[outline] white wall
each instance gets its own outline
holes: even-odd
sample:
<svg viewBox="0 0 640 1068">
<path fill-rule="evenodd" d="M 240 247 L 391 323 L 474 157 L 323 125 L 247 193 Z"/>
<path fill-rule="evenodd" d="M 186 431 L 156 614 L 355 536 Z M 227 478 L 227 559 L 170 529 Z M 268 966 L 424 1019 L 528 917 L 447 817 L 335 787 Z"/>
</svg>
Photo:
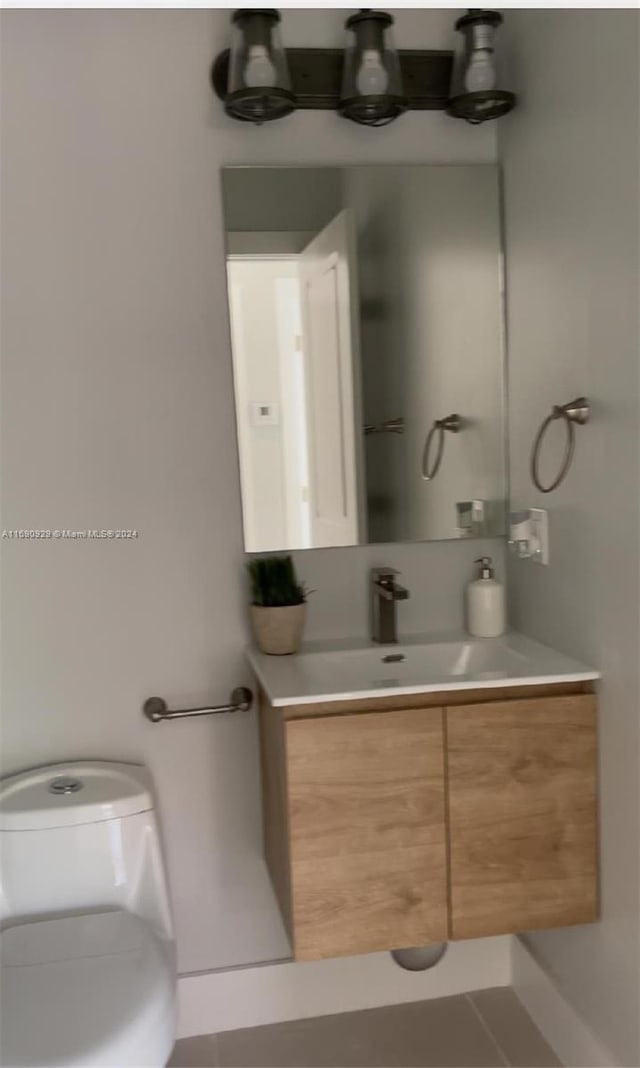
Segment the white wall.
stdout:
<svg viewBox="0 0 640 1068">
<path fill-rule="evenodd" d="M 247 638 L 241 526 L 226 298 L 219 168 L 234 163 L 486 162 L 495 159 L 494 128 L 474 129 L 438 113 L 412 113 L 382 131 L 359 128 L 330 113 L 301 114 L 255 130 L 226 118 L 207 81 L 212 58 L 228 41 L 228 10 L 8 10 L 2 13 L 3 183 L 4 527 L 137 528 L 137 541 L 4 542 L 4 689 L 2 754 L 4 771 L 64 758 L 95 757 L 146 761 L 154 773 L 167 846 L 181 972 L 281 957 L 289 951 L 262 864 L 256 724 L 252 714 L 159 726 L 144 722 L 139 710 L 144 697 L 159 693 L 172 704 L 226 699 L 230 686 L 249 679 L 241 653 Z M 448 544 L 317 551 L 301 557 L 302 574 L 316 590 L 310 609 L 310 635 L 365 633 L 367 567 L 385 561 L 402 569 L 413 599 L 400 608 L 403 630 L 434 629 L 461 624 L 461 590 L 473 557 L 500 546 Z M 399 44 L 440 48 L 450 43 L 455 11 L 396 11 Z M 289 44 L 342 45 L 344 11 L 286 11 L 285 32 Z"/>
<path fill-rule="evenodd" d="M 511 459 L 513 504 L 547 507 L 550 513 L 551 564 L 545 569 L 517 560 L 509 568 L 513 620 L 519 629 L 599 667 L 603 674 L 600 699 L 601 923 L 531 936 L 528 942 L 563 994 L 620 1064 L 640 1064 L 638 1027 L 640 987 L 638 749 L 639 736 L 638 671 L 639 472 L 638 203 L 638 12 L 617 10 L 509 11 L 520 107 L 500 126 L 500 150 L 505 167 Z M 535 492 L 528 476 L 528 456 L 536 427 L 551 407 L 584 392 L 593 401 L 593 422 L 578 431 L 574 464 L 564 484 L 547 498 Z"/>
<path fill-rule="evenodd" d="M 287 508 L 290 494 L 288 474 L 296 459 L 288 455 L 287 425 L 289 413 L 285 404 L 284 358 L 283 349 L 295 357 L 293 329 L 284 337 L 281 300 L 282 286 L 293 286 L 293 300 L 299 309 L 299 284 L 297 263 L 293 260 L 240 260 L 228 260 L 227 268 L 234 374 L 234 387 L 240 471 L 243 494 L 243 521 L 244 543 L 248 551 L 278 550 L 289 544 L 304 545 L 288 522 Z M 256 414 L 256 408 L 263 405 L 271 409 L 270 422 L 263 426 Z M 302 495 L 298 487 L 298 502 Z"/>
</svg>

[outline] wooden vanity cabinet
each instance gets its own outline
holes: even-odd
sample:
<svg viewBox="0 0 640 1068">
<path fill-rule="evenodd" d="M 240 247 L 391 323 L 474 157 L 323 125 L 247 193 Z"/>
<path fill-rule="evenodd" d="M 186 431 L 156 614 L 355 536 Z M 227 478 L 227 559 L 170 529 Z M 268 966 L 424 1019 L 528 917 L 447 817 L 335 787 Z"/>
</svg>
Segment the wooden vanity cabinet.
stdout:
<svg viewBox="0 0 640 1068">
<path fill-rule="evenodd" d="M 297 961 L 349 955 L 435 942 L 587 922 L 596 919 L 596 698 L 576 683 L 574 694 L 567 685 L 548 688 L 544 695 L 530 697 L 517 689 L 496 700 L 496 691 L 480 691 L 283 708 L 273 708 L 261 694 L 260 717 L 266 859 Z"/>
<path fill-rule="evenodd" d="M 462 705 L 446 709 L 446 741 L 448 784 L 448 836 L 450 855 L 450 930 L 453 940 L 591 922 L 597 918 L 596 700 L 592 694 L 489 702 L 483 705 Z"/>
<path fill-rule="evenodd" d="M 444 940 L 447 936 L 444 764 L 442 718 L 440 709 L 409 709 L 395 711 L 282 720 L 286 784 L 280 784 L 282 809 L 288 841 L 288 857 L 270 855 L 280 871 L 273 882 L 284 888 L 285 912 L 296 960 L 317 959 Z"/>
</svg>

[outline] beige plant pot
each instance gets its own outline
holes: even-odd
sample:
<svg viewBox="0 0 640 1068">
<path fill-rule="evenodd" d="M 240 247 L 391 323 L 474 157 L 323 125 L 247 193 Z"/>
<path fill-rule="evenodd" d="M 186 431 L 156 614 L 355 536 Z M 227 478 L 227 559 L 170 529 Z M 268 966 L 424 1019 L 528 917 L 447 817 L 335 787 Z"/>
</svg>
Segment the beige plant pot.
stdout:
<svg viewBox="0 0 640 1068">
<path fill-rule="evenodd" d="M 306 603 L 277 607 L 250 606 L 251 616 L 255 639 L 258 647 L 262 652 L 273 655 L 284 655 L 296 653 L 300 647 L 306 616 Z"/>
</svg>

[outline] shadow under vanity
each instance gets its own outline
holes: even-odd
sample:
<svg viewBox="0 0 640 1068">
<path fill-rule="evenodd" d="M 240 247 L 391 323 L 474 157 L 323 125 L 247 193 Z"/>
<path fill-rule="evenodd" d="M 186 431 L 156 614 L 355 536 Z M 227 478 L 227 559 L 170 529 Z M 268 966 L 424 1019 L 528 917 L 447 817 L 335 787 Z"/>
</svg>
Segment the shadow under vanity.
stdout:
<svg viewBox="0 0 640 1068">
<path fill-rule="evenodd" d="M 245 544 L 247 552 L 504 535 L 507 509 L 505 379 L 499 177 L 495 166 L 230 168 L 223 173 L 230 317 Z M 596 681 L 598 673 L 515 633 L 502 638 L 396 638 L 395 601 L 407 595 L 388 569 L 376 569 L 373 577 L 383 598 L 373 612 L 375 644 L 364 641 L 312 643 L 293 656 L 247 655 L 258 679 L 265 855 L 295 960 L 309 960 L 591 922 L 597 919 Z"/>
</svg>

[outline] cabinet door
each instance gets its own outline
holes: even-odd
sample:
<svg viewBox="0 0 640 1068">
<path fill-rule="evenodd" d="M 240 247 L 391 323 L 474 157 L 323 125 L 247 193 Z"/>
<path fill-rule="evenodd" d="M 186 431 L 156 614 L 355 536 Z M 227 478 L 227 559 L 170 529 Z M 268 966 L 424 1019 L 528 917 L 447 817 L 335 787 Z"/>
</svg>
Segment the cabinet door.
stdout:
<svg viewBox="0 0 640 1068">
<path fill-rule="evenodd" d="M 413 710 L 341 715 L 287 721 L 286 734 L 292 903 L 292 931 L 295 959 L 301 960 L 357 954 L 447 939 L 443 727 L 441 708 Z"/>
<path fill-rule="evenodd" d="M 498 702 L 479 706 L 455 706 L 446 711 L 451 890 L 451 938 L 464 938 L 589 922 L 597 918 L 596 825 L 596 703 L 591 694 Z"/>
</svg>

